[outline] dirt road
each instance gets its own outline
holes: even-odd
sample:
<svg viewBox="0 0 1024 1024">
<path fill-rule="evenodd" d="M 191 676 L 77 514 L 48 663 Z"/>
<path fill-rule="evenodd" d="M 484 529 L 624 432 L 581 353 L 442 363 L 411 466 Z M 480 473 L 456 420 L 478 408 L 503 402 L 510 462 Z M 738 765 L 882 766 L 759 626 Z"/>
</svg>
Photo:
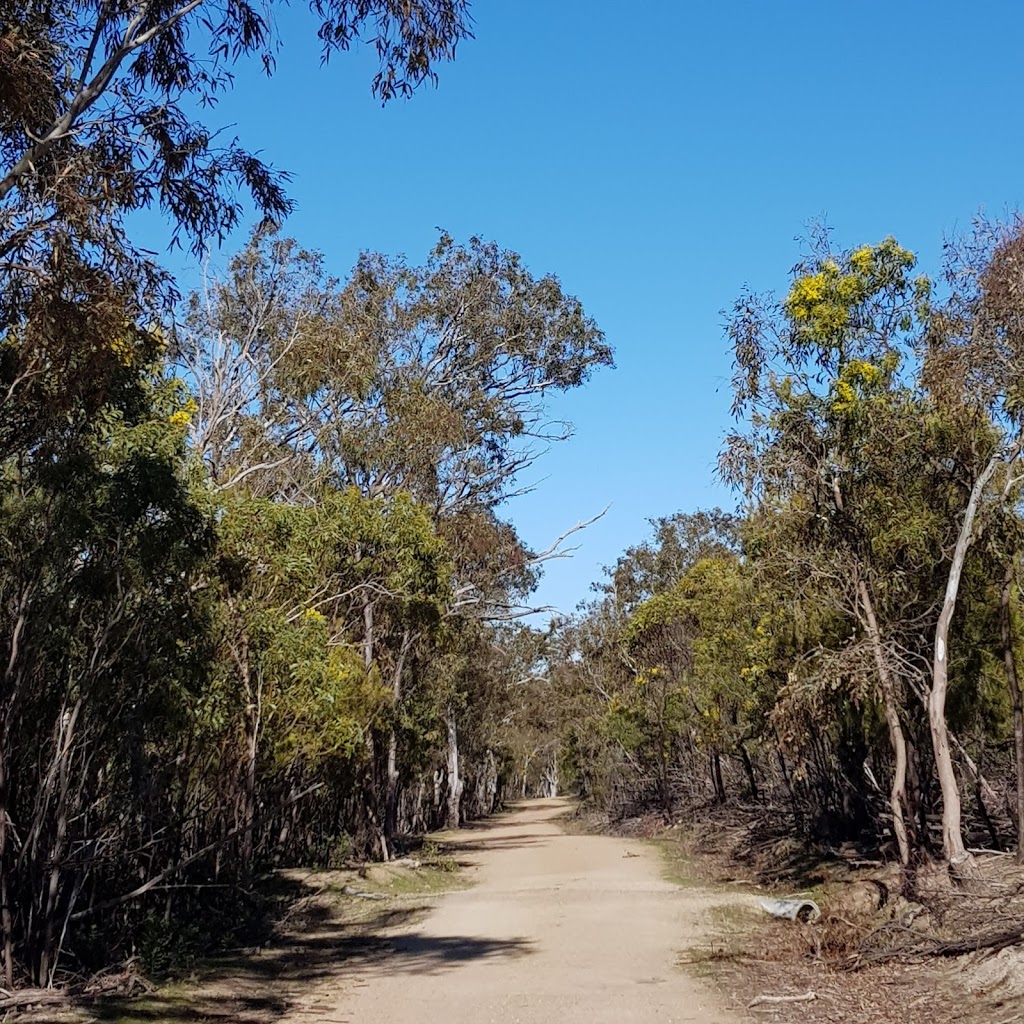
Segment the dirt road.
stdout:
<svg viewBox="0 0 1024 1024">
<path fill-rule="evenodd" d="M 388 954 L 361 967 L 355 980 L 321 996 L 288 1019 L 307 1024 L 624 1024 L 628 1022 L 685 1022 L 723 1024 L 727 1019 L 701 985 L 675 966 L 680 951 L 698 942 L 708 923 L 701 919 L 711 903 L 700 892 L 681 889 L 662 879 L 657 851 L 642 843 L 608 837 L 567 835 L 556 822 L 567 806 L 558 800 L 529 802 L 511 814 L 457 835 L 459 861 L 468 862 L 473 888 L 445 895 L 426 919 L 388 936 Z"/>
</svg>

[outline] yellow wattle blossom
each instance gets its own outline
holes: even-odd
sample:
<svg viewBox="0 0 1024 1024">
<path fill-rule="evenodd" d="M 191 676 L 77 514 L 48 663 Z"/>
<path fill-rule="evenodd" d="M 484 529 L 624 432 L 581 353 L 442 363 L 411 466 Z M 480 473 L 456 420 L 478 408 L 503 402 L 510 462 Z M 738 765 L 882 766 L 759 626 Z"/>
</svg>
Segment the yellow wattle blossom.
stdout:
<svg viewBox="0 0 1024 1024">
<path fill-rule="evenodd" d="M 110 348 L 121 365 L 127 367 L 133 364 L 135 356 L 134 348 L 130 342 L 122 337 L 114 337 L 110 343 Z"/>
<path fill-rule="evenodd" d="M 182 408 L 178 409 L 168 417 L 168 422 L 173 426 L 179 428 L 184 428 L 189 425 L 193 416 L 198 410 L 198 406 L 194 399 L 189 398 Z"/>
<path fill-rule="evenodd" d="M 835 397 L 832 404 L 833 408 L 839 412 L 850 412 L 856 403 L 856 391 L 850 383 L 841 379 L 836 381 L 835 388 Z"/>
<path fill-rule="evenodd" d="M 874 252 L 871 246 L 865 245 L 853 251 L 849 258 L 849 262 L 852 269 L 859 274 L 866 275 L 870 273 L 874 266 Z"/>
<path fill-rule="evenodd" d="M 888 238 L 876 246 L 865 245 L 853 250 L 841 263 L 829 256 L 820 262 L 815 272 L 806 274 L 794 280 L 784 303 L 784 309 L 798 332 L 827 343 L 844 332 L 854 318 L 856 308 L 881 287 L 898 284 L 907 269 L 915 264 L 915 255 L 899 246 L 894 239 Z"/>
<path fill-rule="evenodd" d="M 784 304 L 786 312 L 798 327 L 820 334 L 832 334 L 844 330 L 849 320 L 850 308 L 861 297 L 863 290 L 862 281 L 855 275 L 843 275 L 838 265 L 831 259 L 822 264 L 822 270 L 796 279 L 793 283 Z"/>
<path fill-rule="evenodd" d="M 844 379 L 854 381 L 860 381 L 866 384 L 871 385 L 878 383 L 884 377 L 882 368 L 864 360 L 854 359 L 848 362 L 843 372 Z"/>
<path fill-rule="evenodd" d="M 894 363 L 888 354 L 883 360 L 883 365 L 879 366 L 862 359 L 851 359 L 843 368 L 833 386 L 834 396 L 832 403 L 833 410 L 840 413 L 846 413 L 852 411 L 858 401 L 858 388 L 862 394 L 884 383 L 887 375 L 895 370 L 898 363 L 898 356 Z"/>
<path fill-rule="evenodd" d="M 797 320 L 807 319 L 813 306 L 821 301 L 825 292 L 825 276 L 822 272 L 800 278 L 794 281 L 786 301 L 786 309 L 793 318 Z"/>
<path fill-rule="evenodd" d="M 318 611 L 312 608 L 309 608 L 304 611 L 303 616 L 306 620 L 316 622 L 321 622 L 325 621 L 325 617 Z"/>
</svg>

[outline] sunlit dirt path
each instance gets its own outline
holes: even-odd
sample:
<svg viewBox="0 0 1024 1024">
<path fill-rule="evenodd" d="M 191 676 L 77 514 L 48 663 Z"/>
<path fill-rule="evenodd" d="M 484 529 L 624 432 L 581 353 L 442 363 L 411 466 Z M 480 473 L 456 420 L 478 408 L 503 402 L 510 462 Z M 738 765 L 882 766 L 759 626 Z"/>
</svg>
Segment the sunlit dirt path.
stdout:
<svg viewBox="0 0 1024 1024">
<path fill-rule="evenodd" d="M 560 800 L 526 802 L 510 814 L 455 836 L 459 860 L 468 863 L 473 888 L 446 895 L 424 920 L 388 937 L 389 952 L 287 1016 L 290 1023 L 321 1024 L 586 1024 L 633 1022 L 692 1022 L 718 1024 L 728 1020 L 702 985 L 675 966 L 680 952 L 700 940 L 709 899 L 698 891 L 680 889 L 661 878 L 657 852 L 644 844 L 616 838 L 566 834 L 555 821 L 567 808 Z"/>
</svg>

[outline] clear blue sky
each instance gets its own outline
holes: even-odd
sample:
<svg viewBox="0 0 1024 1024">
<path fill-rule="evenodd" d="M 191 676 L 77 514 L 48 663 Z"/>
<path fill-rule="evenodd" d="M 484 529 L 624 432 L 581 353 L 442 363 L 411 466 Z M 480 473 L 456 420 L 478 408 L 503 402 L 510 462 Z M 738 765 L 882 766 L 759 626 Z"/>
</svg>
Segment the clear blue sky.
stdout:
<svg viewBox="0 0 1024 1024">
<path fill-rule="evenodd" d="M 875 242 L 891 232 L 933 266 L 945 234 L 964 226 L 981 206 L 994 213 L 1019 204 L 1024 190 L 1024 71 L 1020 59 L 1024 5 L 1002 2 L 717 2 L 570 0 L 476 0 L 476 36 L 442 72 L 439 86 L 382 110 L 368 92 L 374 64 L 371 52 L 349 54 L 322 69 L 312 27 L 300 4 L 283 14 L 278 72 L 271 82 L 242 70 L 235 91 L 213 114 L 276 165 L 291 171 L 298 209 L 286 229 L 304 244 L 326 252 L 333 272 L 344 273 L 364 247 L 422 257 L 442 226 L 460 238 L 477 232 L 521 253 L 536 272 L 554 271 L 600 323 L 616 350 L 617 366 L 557 405 L 578 429 L 574 440 L 549 453 L 535 469 L 536 490 L 508 511 L 528 542 L 541 548 L 568 526 L 612 503 L 608 516 L 585 532 L 576 558 L 550 565 L 538 598 L 569 611 L 620 550 L 644 536 L 646 517 L 734 501 L 714 480 L 715 458 L 728 425 L 730 363 L 719 315 L 746 283 L 759 290 L 783 285 L 807 220 L 825 215 L 842 243 Z"/>
</svg>

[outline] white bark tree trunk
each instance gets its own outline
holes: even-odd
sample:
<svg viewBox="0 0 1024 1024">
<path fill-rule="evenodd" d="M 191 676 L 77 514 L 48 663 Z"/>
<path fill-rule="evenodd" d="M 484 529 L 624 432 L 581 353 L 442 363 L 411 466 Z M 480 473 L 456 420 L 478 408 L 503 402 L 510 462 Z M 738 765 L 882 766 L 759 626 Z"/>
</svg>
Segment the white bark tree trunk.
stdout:
<svg viewBox="0 0 1024 1024">
<path fill-rule="evenodd" d="M 985 491 L 997 468 L 1005 460 L 1002 453 L 994 454 L 974 483 L 961 525 L 947 579 L 945 594 L 935 630 L 931 687 L 928 696 L 929 721 L 937 770 L 943 801 L 942 831 L 944 856 L 953 871 L 963 877 L 975 873 L 974 859 L 963 844 L 960 791 L 952 760 L 945 712 L 948 687 L 949 632 L 956 606 L 966 556 L 973 542 L 976 517 Z"/>
<path fill-rule="evenodd" d="M 558 775 L 557 754 L 555 754 L 544 768 L 544 795 L 549 798 L 558 796 L 559 779 Z"/>
<path fill-rule="evenodd" d="M 463 781 L 460 775 L 459 754 L 457 729 L 454 711 L 448 708 L 446 716 L 447 735 L 448 739 L 447 748 L 447 763 L 448 783 L 447 806 L 447 828 L 452 829 L 457 829 L 461 822 L 461 800 L 463 788 Z"/>
<path fill-rule="evenodd" d="M 398 760 L 398 736 L 393 724 L 389 731 L 387 753 L 384 834 L 390 846 L 398 830 L 399 804 L 400 798 Z M 396 713 L 402 697 L 402 679 L 406 660 L 413 641 L 410 631 L 405 630 L 400 651 L 393 673 L 392 690 Z"/>
<path fill-rule="evenodd" d="M 382 860 L 386 862 L 390 860 L 390 850 L 385 831 L 381 826 L 379 815 L 379 802 L 380 788 L 378 782 L 377 747 L 374 737 L 374 731 L 370 729 L 367 740 L 369 765 L 365 804 L 371 828 L 380 848 Z M 375 643 L 374 604 L 365 593 L 362 602 L 362 609 L 364 626 L 363 647 L 364 666 L 368 677 L 375 665 Z"/>
<path fill-rule="evenodd" d="M 893 779 L 890 791 L 890 808 L 893 815 L 893 827 L 898 846 L 901 863 L 905 866 L 909 865 L 911 852 L 905 816 L 905 810 L 908 804 L 906 789 L 908 761 L 906 740 L 901 723 L 895 685 L 885 653 L 871 595 L 866 583 L 862 579 L 858 585 L 858 593 L 876 665 L 885 716 L 895 760 Z"/>
</svg>

